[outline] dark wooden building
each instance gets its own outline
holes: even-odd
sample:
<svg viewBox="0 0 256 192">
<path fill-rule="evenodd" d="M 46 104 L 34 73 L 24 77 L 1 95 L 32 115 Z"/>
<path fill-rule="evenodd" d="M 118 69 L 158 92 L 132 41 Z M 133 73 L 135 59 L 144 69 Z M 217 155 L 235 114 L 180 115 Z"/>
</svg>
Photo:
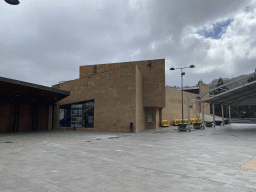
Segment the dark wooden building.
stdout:
<svg viewBox="0 0 256 192">
<path fill-rule="evenodd" d="M 52 129 L 53 127 L 54 110 L 59 110 L 54 107 L 56 102 L 70 95 L 69 91 L 65 91 L 58 89 L 39 85 L 16 80 L 0 77 L 0 133 L 16 132 L 23 131 L 31 131 L 48 129 Z"/>
</svg>

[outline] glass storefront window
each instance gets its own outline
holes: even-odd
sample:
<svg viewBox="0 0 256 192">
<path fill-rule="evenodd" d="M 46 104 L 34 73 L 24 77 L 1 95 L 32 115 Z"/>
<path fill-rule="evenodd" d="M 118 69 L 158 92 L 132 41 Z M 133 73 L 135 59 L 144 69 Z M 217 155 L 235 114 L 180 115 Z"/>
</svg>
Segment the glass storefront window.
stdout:
<svg viewBox="0 0 256 192">
<path fill-rule="evenodd" d="M 62 120 L 64 117 L 67 121 L 67 127 L 80 127 L 93 128 L 94 120 L 94 100 L 88 100 L 90 101 L 85 101 L 81 102 L 68 104 L 64 105 L 61 105 L 59 109 L 59 127 L 62 127 Z"/>
</svg>

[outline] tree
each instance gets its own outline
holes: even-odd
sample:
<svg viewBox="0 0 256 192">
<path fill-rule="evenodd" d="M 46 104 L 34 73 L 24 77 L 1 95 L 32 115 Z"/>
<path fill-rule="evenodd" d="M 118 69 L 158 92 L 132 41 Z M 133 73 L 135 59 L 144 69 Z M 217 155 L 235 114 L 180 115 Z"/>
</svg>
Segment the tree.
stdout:
<svg viewBox="0 0 256 192">
<path fill-rule="evenodd" d="M 214 90 L 214 94 L 216 95 L 226 91 L 227 90 L 229 89 L 225 86 L 223 87 L 222 87 L 218 89 Z M 224 84 L 224 82 L 222 78 L 220 77 L 216 86 L 217 87 L 218 87 Z"/>
<path fill-rule="evenodd" d="M 249 83 L 256 80 L 256 75 L 253 76 L 255 77 L 249 77 L 251 78 L 247 79 L 248 84 Z"/>
<path fill-rule="evenodd" d="M 216 95 L 224 92 L 229 89 L 225 86 L 223 87 L 222 87 L 218 89 L 217 89 L 210 93 L 212 96 L 212 94 Z M 222 116 L 222 114 L 221 105 L 217 104 L 215 106 L 215 114 L 218 116 Z M 218 82 L 216 86 L 217 87 L 218 87 L 224 84 L 224 82 L 222 78 L 220 77 L 218 80 Z M 224 117 L 225 115 L 227 119 L 228 110 L 227 106 L 224 106 L 224 111 L 223 109 L 224 115 Z M 210 108 L 211 110 L 211 114 L 212 112 L 212 106 Z"/>
</svg>

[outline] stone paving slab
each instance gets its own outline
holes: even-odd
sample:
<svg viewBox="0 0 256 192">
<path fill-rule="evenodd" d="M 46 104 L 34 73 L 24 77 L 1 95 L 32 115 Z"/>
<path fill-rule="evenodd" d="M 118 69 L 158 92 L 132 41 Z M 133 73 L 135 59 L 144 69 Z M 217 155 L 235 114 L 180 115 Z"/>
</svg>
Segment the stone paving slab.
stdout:
<svg viewBox="0 0 256 192">
<path fill-rule="evenodd" d="M 256 125 L 232 124 L 233 125 L 220 126 L 187 132 L 176 132 L 177 127 L 161 128 L 153 130 L 145 130 L 139 133 L 123 133 L 84 131 L 48 131 L 7 134 L 0 135 L 0 191 L 13 192 L 23 191 L 28 192 L 32 191 L 47 192 L 58 191 L 62 192 L 107 191 L 130 191 L 134 192 L 149 191 L 157 192 L 176 191 L 256 191 L 256 173 L 242 169 L 249 166 L 254 168 L 256 152 Z"/>
<path fill-rule="evenodd" d="M 238 170 L 243 171 L 253 172 L 256 173 L 256 157 L 254 157 L 251 159 L 238 169 Z"/>
</svg>

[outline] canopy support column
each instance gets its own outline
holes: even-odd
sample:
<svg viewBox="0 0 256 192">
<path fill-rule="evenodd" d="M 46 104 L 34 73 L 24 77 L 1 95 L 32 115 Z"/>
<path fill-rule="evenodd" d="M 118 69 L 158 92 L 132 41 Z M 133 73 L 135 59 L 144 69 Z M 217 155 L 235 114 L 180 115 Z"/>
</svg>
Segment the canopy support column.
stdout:
<svg viewBox="0 0 256 192">
<path fill-rule="evenodd" d="M 222 123 L 224 127 L 224 114 L 223 105 L 221 105 L 222 117 Z"/>
<path fill-rule="evenodd" d="M 215 110 L 214 103 L 212 104 L 213 114 L 213 124 L 215 128 Z"/>
<path fill-rule="evenodd" d="M 229 122 L 231 122 L 231 112 L 230 105 L 228 105 L 229 113 Z"/>
<path fill-rule="evenodd" d="M 202 123 L 203 129 L 205 129 L 205 125 L 204 112 L 204 102 L 201 102 L 202 114 Z"/>
<path fill-rule="evenodd" d="M 188 129 L 190 130 L 191 123 L 190 122 L 190 107 L 189 103 L 190 105 L 190 101 L 191 100 L 187 99 L 187 104 L 188 118 Z"/>
</svg>

